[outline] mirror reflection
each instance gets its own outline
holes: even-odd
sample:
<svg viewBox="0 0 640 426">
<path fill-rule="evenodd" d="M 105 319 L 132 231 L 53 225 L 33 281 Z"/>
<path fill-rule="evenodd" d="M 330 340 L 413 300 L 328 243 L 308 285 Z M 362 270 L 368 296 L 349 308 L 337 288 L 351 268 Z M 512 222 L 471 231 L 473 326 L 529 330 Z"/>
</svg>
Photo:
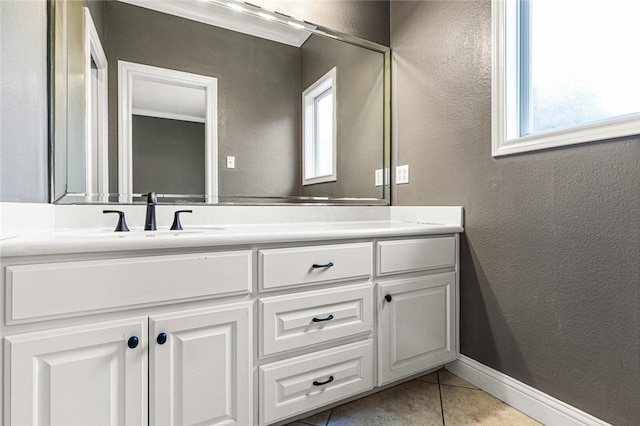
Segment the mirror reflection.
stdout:
<svg viewBox="0 0 640 426">
<path fill-rule="evenodd" d="M 135 202 L 150 190 L 159 194 L 159 202 L 253 203 L 260 202 L 325 202 L 384 203 L 388 193 L 380 180 L 388 163 L 388 137 L 386 101 L 388 49 L 340 35 L 250 5 L 195 1 L 55 1 L 52 13 L 54 24 L 52 101 L 55 113 L 53 123 L 53 198 L 58 202 Z"/>
<path fill-rule="evenodd" d="M 160 82 L 132 79 L 132 97 L 130 121 L 132 126 L 126 130 L 131 139 L 131 164 L 123 165 L 131 168 L 133 174 L 131 182 L 120 182 L 119 193 L 141 193 L 154 186 L 158 192 L 179 194 L 184 193 L 205 194 L 205 170 L 203 158 L 205 158 L 205 145 L 213 143 L 207 140 L 205 133 L 206 121 L 205 90 Z"/>
<path fill-rule="evenodd" d="M 207 140 L 205 135 L 206 119 L 205 88 L 186 87 L 163 82 L 132 79 L 131 128 L 126 130 L 131 136 L 131 168 L 133 172 L 132 181 L 127 184 L 121 183 L 119 193 L 140 193 L 151 187 L 162 193 L 184 193 L 205 194 L 205 170 L 203 158 L 205 158 L 205 145 L 212 142 Z"/>
</svg>

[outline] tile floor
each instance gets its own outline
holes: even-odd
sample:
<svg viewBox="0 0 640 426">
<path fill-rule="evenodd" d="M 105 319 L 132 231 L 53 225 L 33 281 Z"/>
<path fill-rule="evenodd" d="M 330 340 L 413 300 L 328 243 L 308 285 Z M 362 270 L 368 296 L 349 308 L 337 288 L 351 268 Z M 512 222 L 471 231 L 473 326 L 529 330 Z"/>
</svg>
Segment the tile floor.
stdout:
<svg viewBox="0 0 640 426">
<path fill-rule="evenodd" d="M 444 369 L 443 369 L 358 400 L 334 408 L 287 425 L 288 426 L 373 426 L 490 425 L 541 425 L 536 421 Z"/>
</svg>

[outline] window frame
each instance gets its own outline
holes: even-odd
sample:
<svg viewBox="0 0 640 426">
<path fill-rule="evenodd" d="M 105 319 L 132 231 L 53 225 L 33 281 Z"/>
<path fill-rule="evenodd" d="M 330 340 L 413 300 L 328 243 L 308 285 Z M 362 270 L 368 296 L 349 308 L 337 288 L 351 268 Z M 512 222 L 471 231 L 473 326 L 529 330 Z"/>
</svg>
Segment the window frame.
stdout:
<svg viewBox="0 0 640 426">
<path fill-rule="evenodd" d="M 520 111 L 528 111 L 526 95 L 521 98 L 518 85 L 522 83 L 519 77 L 521 64 L 528 60 L 528 50 L 522 48 L 529 34 L 521 35 L 518 24 L 520 17 L 518 10 L 520 0 L 492 0 L 492 156 L 496 157 L 571 145 L 640 135 L 640 113 L 629 114 L 612 118 L 590 122 L 585 124 L 532 134 L 520 137 L 521 126 L 527 126 L 520 118 Z"/>
<path fill-rule="evenodd" d="M 337 69 L 335 66 L 305 90 L 302 95 L 302 186 L 328 182 L 337 181 L 337 95 Z M 327 175 L 317 176 L 306 178 L 308 166 L 307 159 L 307 154 L 311 149 L 312 157 L 312 162 L 311 167 L 315 170 L 317 170 L 318 163 L 316 154 L 317 150 L 317 145 L 316 106 L 317 100 L 327 95 L 328 90 L 332 92 L 333 115 L 332 142 L 332 173 Z"/>
</svg>

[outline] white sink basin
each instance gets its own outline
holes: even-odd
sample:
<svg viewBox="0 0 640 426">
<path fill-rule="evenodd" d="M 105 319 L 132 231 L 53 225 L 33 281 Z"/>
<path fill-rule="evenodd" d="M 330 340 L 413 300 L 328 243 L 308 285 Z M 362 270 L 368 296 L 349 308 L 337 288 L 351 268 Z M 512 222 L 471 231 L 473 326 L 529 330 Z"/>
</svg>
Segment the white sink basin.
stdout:
<svg viewBox="0 0 640 426">
<path fill-rule="evenodd" d="M 218 233 L 225 230 L 225 228 L 217 227 L 193 227 L 182 230 L 172 230 L 164 229 L 153 231 L 145 231 L 141 229 L 133 229 L 128 232 L 116 232 L 111 229 L 102 229 L 98 230 L 94 229 L 83 230 L 65 231 L 56 232 L 55 236 L 61 238 L 102 238 L 106 239 L 159 238 L 163 238 L 184 237 L 200 235 L 212 233 Z"/>
</svg>

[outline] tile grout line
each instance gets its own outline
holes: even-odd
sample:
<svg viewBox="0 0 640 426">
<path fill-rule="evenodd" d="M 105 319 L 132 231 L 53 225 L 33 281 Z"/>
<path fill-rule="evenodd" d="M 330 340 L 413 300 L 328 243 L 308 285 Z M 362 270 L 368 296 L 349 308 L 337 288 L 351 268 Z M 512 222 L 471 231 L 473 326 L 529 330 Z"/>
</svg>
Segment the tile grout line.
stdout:
<svg viewBox="0 0 640 426">
<path fill-rule="evenodd" d="M 448 384 L 441 384 L 441 385 L 450 387 L 454 387 L 466 389 L 475 390 L 483 390 L 476 387 L 471 387 L 458 385 Z"/>
<path fill-rule="evenodd" d="M 441 409 L 442 422 L 443 426 L 445 426 L 445 418 L 443 405 L 441 388 L 439 376 L 438 372 L 436 372 L 436 375 L 438 383 L 438 389 L 440 401 Z"/>
<path fill-rule="evenodd" d="M 329 424 L 331 420 L 331 418 L 333 414 L 333 409 L 331 409 L 329 416 L 326 421 L 325 426 L 329 426 Z"/>
</svg>

